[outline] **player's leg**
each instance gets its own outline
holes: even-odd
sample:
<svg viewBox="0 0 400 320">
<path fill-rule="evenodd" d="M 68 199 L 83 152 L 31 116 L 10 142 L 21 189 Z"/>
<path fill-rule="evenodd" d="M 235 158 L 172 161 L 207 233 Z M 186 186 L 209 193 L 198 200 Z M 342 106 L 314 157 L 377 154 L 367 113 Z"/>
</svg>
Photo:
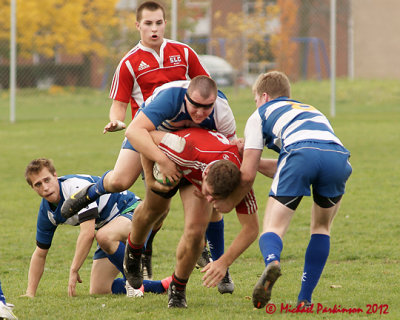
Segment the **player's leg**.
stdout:
<svg viewBox="0 0 400 320">
<path fill-rule="evenodd" d="M 224 224 L 223 215 L 215 210 L 213 210 L 210 223 L 209 224 L 206 231 L 206 238 L 207 238 L 211 254 L 212 260 L 216 260 L 220 258 L 224 253 Z M 229 272 L 228 268 L 226 274 L 218 285 L 218 290 L 221 294 L 228 293 L 233 293 L 234 289 L 234 284 Z M 203 251 L 201 256 L 203 255 Z"/>
<path fill-rule="evenodd" d="M 78 212 L 89 204 L 97 199 L 102 195 L 108 193 L 125 191 L 130 188 L 139 176 L 142 169 L 139 153 L 129 148 L 122 148 L 117 159 L 114 169 L 103 174 L 100 180 L 93 184 L 80 190 L 65 201 L 61 209 L 61 214 L 66 218 L 70 217 Z"/>
<path fill-rule="evenodd" d="M 300 292 L 298 296 L 298 305 L 305 306 L 311 305 L 312 294 L 320 278 L 330 252 L 330 231 L 333 220 L 340 206 L 340 201 L 333 206 L 328 208 L 323 208 L 314 202 L 312 208 L 311 236 L 305 255 L 305 259 Z"/>
<path fill-rule="evenodd" d="M 146 188 L 146 195 L 144 201 L 141 202 L 136 209 L 132 219 L 130 236 L 128 238 L 124 260 L 124 272 L 130 284 L 137 290 L 142 285 L 143 277 L 142 260 L 141 258 L 147 237 L 153 227 L 159 225 L 160 219 L 166 215 L 169 210 L 170 200 L 158 195 L 148 188 Z"/>
<path fill-rule="evenodd" d="M 180 189 L 180 193 L 183 205 L 184 213 L 184 231 L 177 248 L 176 255 L 176 265 L 171 284 L 168 293 L 168 308 L 182 308 L 187 307 L 185 292 L 187 282 L 195 266 L 197 260 L 203 248 L 205 232 L 211 216 L 212 206 L 205 199 L 194 196 L 194 185 L 189 185 Z"/>
<path fill-rule="evenodd" d="M 132 213 L 129 213 L 122 216 L 119 216 L 108 223 L 97 231 L 96 235 L 96 239 L 98 243 L 101 248 L 105 253 L 110 261 L 116 266 L 119 271 L 123 274 L 123 264 L 125 249 L 125 244 L 131 227 L 131 223 Z"/>
<path fill-rule="evenodd" d="M 90 283 L 90 294 L 102 294 L 119 293 L 123 293 L 121 288 L 114 289 L 115 292 L 112 291 L 113 283 L 116 277 L 119 273 L 119 271 L 105 256 L 102 258 L 94 259 L 92 265 Z"/>
<path fill-rule="evenodd" d="M 312 159 L 318 159 L 319 164 L 317 177 L 313 181 L 313 200 L 311 223 L 311 237 L 306 252 L 302 280 L 301 290 L 298 297 L 298 305 L 306 306 L 311 304 L 312 293 L 316 286 L 322 273 L 328 257 L 330 249 L 330 231 L 333 220 L 339 208 L 342 195 L 344 194 L 346 182 L 352 171 L 351 165 L 348 161 L 349 153 L 341 145 L 321 144 L 317 150 L 313 150 Z M 320 148 L 325 148 L 326 150 L 321 153 Z"/>
<path fill-rule="evenodd" d="M 282 240 L 288 229 L 289 225 L 294 213 L 294 209 L 289 208 L 287 205 L 283 204 L 282 198 L 269 197 L 265 211 L 263 226 L 263 231 L 259 240 L 259 246 L 266 266 L 263 273 L 256 284 L 253 293 L 253 303 L 256 308 L 262 308 L 270 300 L 272 287 L 281 274 L 280 263 L 280 257 L 283 246 Z"/>
<path fill-rule="evenodd" d="M 142 260 L 143 278 L 146 280 L 152 280 L 153 276 L 152 269 L 152 262 L 153 246 L 153 242 L 156 235 L 161 228 L 166 217 L 168 213 L 168 210 L 167 210 L 160 216 L 158 220 L 154 225 L 147 239 L 146 244 L 142 251 Z"/>
</svg>

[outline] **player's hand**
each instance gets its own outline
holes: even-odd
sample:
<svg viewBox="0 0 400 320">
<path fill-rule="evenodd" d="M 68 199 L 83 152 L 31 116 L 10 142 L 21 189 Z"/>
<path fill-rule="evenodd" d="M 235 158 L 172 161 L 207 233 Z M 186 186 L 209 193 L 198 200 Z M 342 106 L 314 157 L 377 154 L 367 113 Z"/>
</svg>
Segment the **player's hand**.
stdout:
<svg viewBox="0 0 400 320">
<path fill-rule="evenodd" d="M 165 185 L 166 183 L 166 178 L 170 181 L 175 185 L 181 179 L 182 175 L 181 171 L 179 169 L 175 163 L 168 158 L 166 156 L 164 161 L 162 163 L 158 163 L 160 171 L 164 176 L 165 180 Z"/>
<path fill-rule="evenodd" d="M 104 127 L 103 134 L 107 133 L 108 132 L 113 132 L 122 130 L 126 128 L 126 124 L 123 122 L 119 120 L 112 120 Z"/>
<path fill-rule="evenodd" d="M 205 274 L 202 279 L 203 283 L 204 286 L 208 287 L 208 288 L 217 286 L 218 284 L 223 278 L 226 274 L 228 266 L 226 265 L 218 259 L 209 263 L 200 271 Z"/>
<path fill-rule="evenodd" d="M 244 144 L 244 138 L 237 138 L 239 139 L 235 139 L 230 142 L 232 145 L 236 145 L 238 148 L 239 153 L 243 158 Z"/>
<path fill-rule="evenodd" d="M 150 188 L 152 190 L 160 192 L 165 193 L 173 189 L 176 185 L 177 184 L 171 185 L 172 186 L 162 184 L 157 181 L 153 179 L 149 184 L 146 180 L 146 182 Z"/>
<path fill-rule="evenodd" d="M 71 298 L 72 297 L 76 296 L 76 284 L 77 282 L 82 283 L 82 281 L 78 272 L 76 271 L 70 271 L 70 274 L 68 286 L 68 294 Z"/>
</svg>

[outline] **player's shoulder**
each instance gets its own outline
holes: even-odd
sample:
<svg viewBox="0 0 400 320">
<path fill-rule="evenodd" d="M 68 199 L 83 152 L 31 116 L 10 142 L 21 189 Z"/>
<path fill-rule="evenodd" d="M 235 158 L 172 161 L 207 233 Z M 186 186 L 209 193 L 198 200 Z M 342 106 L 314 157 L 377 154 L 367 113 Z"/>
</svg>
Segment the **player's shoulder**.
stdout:
<svg viewBox="0 0 400 320">
<path fill-rule="evenodd" d="M 165 41 L 166 47 L 171 46 L 171 47 L 182 48 L 187 48 L 191 49 L 191 47 L 189 45 L 182 42 L 180 42 L 176 40 L 169 39 L 165 39 Z"/>
</svg>

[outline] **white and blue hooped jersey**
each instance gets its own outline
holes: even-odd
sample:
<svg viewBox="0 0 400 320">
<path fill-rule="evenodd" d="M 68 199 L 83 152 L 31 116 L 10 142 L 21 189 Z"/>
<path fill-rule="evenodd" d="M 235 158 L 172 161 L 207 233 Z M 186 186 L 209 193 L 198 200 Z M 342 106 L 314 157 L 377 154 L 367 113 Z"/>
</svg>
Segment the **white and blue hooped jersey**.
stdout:
<svg viewBox="0 0 400 320">
<path fill-rule="evenodd" d="M 281 97 L 268 102 L 260 107 L 251 115 L 246 124 L 245 131 L 245 149 L 256 149 L 261 150 L 266 147 L 280 153 L 281 149 L 298 142 L 304 142 L 308 141 L 313 142 L 334 143 L 343 146 L 341 142 L 336 136 L 327 118 L 319 111 L 313 107 L 285 97 Z"/>
<path fill-rule="evenodd" d="M 236 137 L 236 125 L 233 113 L 228 103 L 226 96 L 219 90 L 218 95 L 212 112 L 208 118 L 198 125 L 193 122 L 187 110 L 184 98 L 190 81 L 181 80 L 183 81 L 175 81 L 167 83 L 157 88 L 149 98 L 144 103 L 140 110 L 152 121 L 157 130 L 168 131 L 168 132 L 191 127 L 200 127 L 212 130 L 216 130 L 231 140 Z"/>
<path fill-rule="evenodd" d="M 96 229 L 100 228 L 119 215 L 125 210 L 135 205 L 140 199 L 133 193 L 129 191 L 125 191 L 120 193 L 114 193 L 103 195 L 87 207 L 83 209 L 73 216 L 68 219 L 63 218 L 60 211 L 65 200 L 82 188 L 90 183 L 96 183 L 101 177 L 86 175 L 78 175 L 67 175 L 58 178 L 60 190 L 60 195 L 61 199 L 56 208 L 45 199 L 42 200 L 38 214 L 36 240 L 39 247 L 45 249 L 50 248 L 54 233 L 58 225 L 64 224 L 76 226 L 85 221 L 95 219 Z"/>
</svg>

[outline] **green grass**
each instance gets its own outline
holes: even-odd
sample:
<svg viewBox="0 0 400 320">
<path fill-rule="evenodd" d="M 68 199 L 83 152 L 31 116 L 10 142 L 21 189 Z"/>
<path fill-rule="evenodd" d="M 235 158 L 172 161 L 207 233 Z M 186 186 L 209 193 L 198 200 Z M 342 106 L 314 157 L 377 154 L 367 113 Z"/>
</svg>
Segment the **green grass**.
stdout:
<svg viewBox="0 0 400 320">
<path fill-rule="evenodd" d="M 48 157 L 54 160 L 59 175 L 74 173 L 101 174 L 114 166 L 123 137 L 123 132 L 103 135 L 101 130 L 107 121 L 110 102 L 106 93 L 87 89 L 66 88 L 50 92 L 41 92 L 34 90 L 20 90 L 17 97 L 16 124 L 9 123 L 8 92 L 0 91 L 0 226 L 2 243 L 0 253 L 0 278 L 7 300 L 15 304 L 15 312 L 20 319 L 261 319 L 272 317 L 263 310 L 253 310 L 250 298 L 254 284 L 264 268 L 256 241 L 230 268 L 236 287 L 233 295 L 220 295 L 216 289 L 208 289 L 201 286 L 201 273 L 195 269 L 188 285 L 187 297 L 189 306 L 188 310 L 167 310 L 166 296 L 146 294 L 145 299 L 129 300 L 122 296 L 88 296 L 91 255 L 80 271 L 83 283 L 78 285 L 78 298 L 68 298 L 67 291 L 69 266 L 72 259 L 79 228 L 60 227 L 56 234 L 46 262 L 46 268 L 35 299 L 20 298 L 25 291 L 30 258 L 35 246 L 36 217 L 40 200 L 24 180 L 24 168 L 35 157 Z M 352 154 L 353 173 L 347 185 L 347 191 L 332 231 L 331 252 L 323 274 L 313 296 L 314 301 L 328 307 L 362 308 L 365 312 L 357 315 L 335 314 L 287 314 L 279 312 L 281 303 L 295 304 L 300 285 L 305 248 L 308 242 L 311 199 L 307 198 L 300 204 L 284 242 L 282 257 L 283 275 L 274 288 L 272 300 L 278 307 L 275 318 L 301 319 L 308 317 L 319 319 L 378 318 L 378 315 L 366 315 L 367 304 L 387 304 L 389 313 L 383 319 L 400 319 L 398 292 L 400 285 L 400 222 L 399 217 L 400 161 L 399 134 L 400 112 L 400 81 L 355 81 L 337 80 L 337 116 L 330 120 L 337 134 Z M 182 208 L 177 197 L 163 228 L 155 239 L 154 274 L 157 279 L 171 274 L 175 263 L 174 252 L 182 230 Z M 329 116 L 329 82 L 300 82 L 293 85 L 293 97 L 313 105 Z M 225 90 L 237 120 L 239 137 L 242 135 L 246 119 L 254 110 L 253 98 L 249 89 L 229 89 Z M 261 176 L 256 179 L 254 187 L 258 201 L 261 222 L 271 181 Z M 226 246 L 230 243 L 240 228 L 234 213 L 225 216 L 225 230 Z M 142 182 L 138 181 L 131 189 L 140 196 L 145 196 Z M 271 151 L 265 151 L 264 156 L 276 157 Z"/>
</svg>

